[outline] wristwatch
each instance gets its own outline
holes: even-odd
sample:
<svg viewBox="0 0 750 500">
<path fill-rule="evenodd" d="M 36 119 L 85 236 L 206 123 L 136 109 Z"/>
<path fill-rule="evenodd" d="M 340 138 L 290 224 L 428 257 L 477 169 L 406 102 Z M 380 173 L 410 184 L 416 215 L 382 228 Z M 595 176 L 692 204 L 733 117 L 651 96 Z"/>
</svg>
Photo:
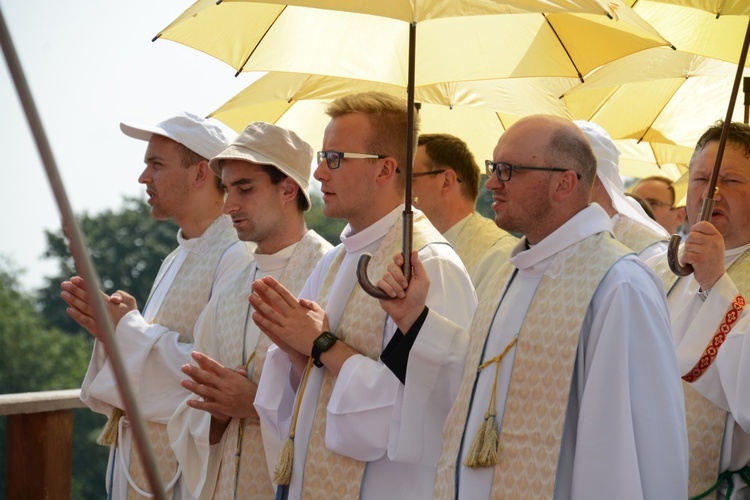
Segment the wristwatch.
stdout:
<svg viewBox="0 0 750 500">
<path fill-rule="evenodd" d="M 324 331 L 315 339 L 313 343 L 311 355 L 313 363 L 317 367 L 322 367 L 323 363 L 319 360 L 322 353 L 330 349 L 338 339 L 337 337 L 330 332 Z"/>
</svg>

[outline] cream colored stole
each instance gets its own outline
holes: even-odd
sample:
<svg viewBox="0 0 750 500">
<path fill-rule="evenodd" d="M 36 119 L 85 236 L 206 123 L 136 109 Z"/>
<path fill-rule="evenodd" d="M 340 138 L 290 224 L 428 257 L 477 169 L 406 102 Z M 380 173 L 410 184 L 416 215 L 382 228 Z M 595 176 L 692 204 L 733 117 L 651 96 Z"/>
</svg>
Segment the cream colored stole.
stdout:
<svg viewBox="0 0 750 500">
<path fill-rule="evenodd" d="M 697 380 L 709 367 L 742 308 L 737 305 L 735 300 L 734 307 L 729 310 L 695 368 L 683 377 L 683 387 L 685 399 L 685 409 L 689 448 L 689 479 L 688 492 L 690 497 L 698 495 L 712 487 L 717 480 L 719 474 L 721 451 L 726 422 L 727 413 L 712 403 L 691 386 L 690 382 Z M 742 295 L 748 297 L 750 293 L 750 251 L 749 249 L 726 270 Z"/>
<path fill-rule="evenodd" d="M 358 498 L 366 463 L 329 451 L 325 445 L 325 438 L 327 407 L 336 379 L 327 369 L 324 374 L 316 408 L 306 455 L 301 498 L 338 499 Z M 383 349 L 383 326 L 387 317 L 376 299 L 369 296 L 359 286 L 354 287 L 334 335 L 362 354 L 376 360 Z M 382 277 L 394 254 L 401 249 L 402 218 L 400 217 L 388 232 L 373 255 L 368 268 L 370 279 Z M 420 249 L 432 242 L 446 241 L 421 213 L 415 213 L 413 224 L 413 248 Z M 344 253 L 343 247 L 335 257 L 324 279 L 318 299 L 319 304 L 325 309 L 337 273 L 343 261 Z"/>
<path fill-rule="evenodd" d="M 161 305 L 154 321 L 172 331 L 179 332 L 181 342 L 193 343 L 193 330 L 196 322 L 211 295 L 216 269 L 222 256 L 229 246 L 238 241 L 230 218 L 222 216 L 214 221 L 200 237 L 200 241 L 189 254 L 180 268 Z M 153 447 L 160 473 L 165 486 L 173 482 L 178 475 L 177 462 L 169 443 L 166 425 L 148 421 L 146 423 L 148 437 Z M 150 492 L 150 488 L 139 451 L 133 442 L 129 463 L 129 475 L 133 482 L 143 491 Z M 129 483 L 128 490 L 128 499 L 151 498 L 142 495 Z M 166 495 L 171 497 L 171 487 Z"/>
<path fill-rule="evenodd" d="M 461 259 L 469 274 L 472 275 L 475 266 L 482 256 L 494 245 L 504 238 L 508 238 L 512 241 L 511 248 L 516 244 L 517 240 L 507 232 L 497 226 L 494 221 L 483 216 L 475 211 L 469 217 L 464 226 L 459 233 L 453 245 L 454 249 Z"/>
<path fill-rule="evenodd" d="M 630 251 L 604 232 L 589 237 L 560 252 L 549 266 L 561 270 L 555 277 L 544 274 L 527 312 L 520 332 L 499 437 L 498 463 L 495 467 L 492 488 L 493 495 L 502 498 L 553 498 L 564 423 L 581 327 L 591 300 L 603 277 L 616 262 Z M 497 284 L 494 293 L 484 293 L 472 323 L 466 368 L 457 399 L 450 412 L 443 430 L 443 449 L 439 460 L 435 489 L 435 499 L 455 498 L 456 470 L 463 438 L 467 447 L 472 438 L 464 435 L 472 394 L 487 337 L 503 295 L 510 283 L 510 276 L 514 268 L 509 262 L 492 278 Z"/>
<path fill-rule="evenodd" d="M 613 228 L 615 238 L 627 247 L 639 254 L 652 245 L 659 242 L 667 242 L 668 238 L 624 215 L 620 215 L 619 219 Z"/>
<path fill-rule="evenodd" d="M 240 499 L 273 498 L 275 489 L 269 476 L 259 424 L 248 420 L 233 418 L 225 432 L 221 462 L 213 499 Z M 229 369 L 246 363 L 243 357 L 243 347 L 247 322 L 251 321 L 248 297 L 251 291 L 252 276 L 248 273 L 253 269 L 252 265 L 244 273 L 225 287 L 220 295 L 216 317 L 216 327 L 211 331 L 217 338 L 219 356 L 217 360 Z M 310 229 L 298 243 L 287 265 L 279 278 L 279 282 L 294 295 L 298 295 L 316 264 L 332 246 L 316 233 Z M 256 346 L 244 346 L 256 353 L 247 372 L 256 385 L 260 380 L 261 372 L 271 340 L 260 331 Z M 240 434 L 240 422 L 243 430 Z"/>
</svg>

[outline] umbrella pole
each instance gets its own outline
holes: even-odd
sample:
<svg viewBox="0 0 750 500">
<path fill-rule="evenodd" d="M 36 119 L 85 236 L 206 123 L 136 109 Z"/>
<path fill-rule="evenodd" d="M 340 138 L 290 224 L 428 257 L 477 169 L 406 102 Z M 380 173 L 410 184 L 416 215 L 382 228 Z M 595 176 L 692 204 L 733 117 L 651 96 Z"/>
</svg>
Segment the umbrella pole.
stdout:
<svg viewBox="0 0 750 500">
<path fill-rule="evenodd" d="M 750 122 L 750 77 L 744 77 L 743 80 L 744 104 L 744 123 L 747 124 Z"/>
<path fill-rule="evenodd" d="M 71 251 L 77 268 L 87 284 L 88 291 L 94 302 L 94 317 L 99 328 L 105 336 L 105 346 L 113 366 L 117 383 L 126 411 L 133 425 L 134 437 L 143 457 L 150 486 L 156 498 L 166 500 L 165 492 L 158 469 L 153 451 L 146 437 L 145 426 L 136 405 L 134 394 L 126 376 L 124 365 L 115 341 L 112 323 L 109 319 L 102 295 L 98 287 L 99 279 L 87 252 L 84 239 L 72 210 L 38 113 L 2 13 L 0 9 L 0 42 L 6 61 L 35 140 L 51 186 L 61 213 L 63 225 L 70 241 Z"/>
<path fill-rule="evenodd" d="M 405 199 L 403 215 L 402 242 L 402 252 L 404 260 L 402 271 L 408 283 L 411 278 L 411 264 L 410 260 L 412 248 L 413 226 L 412 196 L 413 148 L 415 141 L 414 133 L 415 111 L 415 57 L 416 35 L 416 22 L 411 22 L 409 29 L 409 50 L 407 96 L 407 145 L 406 150 L 407 154 L 405 170 Z M 357 265 L 357 278 L 360 285 L 365 292 L 378 299 L 391 300 L 390 296 L 371 283 L 367 274 L 367 268 L 372 255 L 365 253 L 360 256 Z"/>
<path fill-rule="evenodd" d="M 706 197 L 703 201 L 700 221 L 710 221 L 715 202 L 714 198 L 718 177 L 729 130 L 742 76 L 747 58 L 748 48 L 750 44 L 750 18 L 738 64 L 736 75 L 732 89 L 726 117 L 724 121 L 720 137 L 715 164 L 710 178 Z M 670 240 L 668 250 L 668 263 L 673 273 L 681 277 L 687 276 L 693 272 L 693 267 L 688 264 L 680 264 L 678 257 L 678 250 L 681 237 L 677 234 L 673 234 Z M 747 123 L 747 109 L 744 119 Z M 747 93 L 747 82 L 745 88 Z"/>
</svg>

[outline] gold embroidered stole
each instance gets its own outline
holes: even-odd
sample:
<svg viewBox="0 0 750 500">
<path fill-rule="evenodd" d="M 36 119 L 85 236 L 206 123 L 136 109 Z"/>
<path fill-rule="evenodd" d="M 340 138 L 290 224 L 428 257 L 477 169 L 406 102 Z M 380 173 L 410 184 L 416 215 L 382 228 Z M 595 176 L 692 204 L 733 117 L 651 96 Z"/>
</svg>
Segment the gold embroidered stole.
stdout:
<svg viewBox="0 0 750 500">
<path fill-rule="evenodd" d="M 302 491 L 302 499 L 322 498 L 358 498 L 366 463 L 329 451 L 325 445 L 327 407 L 336 379 L 329 371 L 325 370 L 316 408 L 306 455 Z M 386 315 L 375 298 L 369 296 L 356 284 L 335 331 L 336 336 L 360 353 L 376 360 L 383 349 L 383 331 Z M 389 231 L 373 255 L 368 268 L 370 279 L 382 277 L 394 254 L 401 249 L 402 218 L 400 217 Z M 419 249 L 431 242 L 446 242 L 421 213 L 415 213 L 413 224 L 413 248 Z M 345 251 L 341 247 L 324 279 L 318 299 L 320 306 L 326 308 L 335 277 L 343 261 Z"/>
<path fill-rule="evenodd" d="M 727 413 L 704 397 L 685 380 L 682 381 L 685 399 L 685 409 L 689 448 L 689 479 L 688 492 L 690 497 L 698 495 L 711 488 L 718 478 L 720 465 L 721 451 L 726 422 Z M 727 272 L 743 296 L 748 297 L 750 292 L 750 249 L 741 255 L 729 268 Z M 715 356 L 720 346 L 734 322 L 725 318 L 713 338 L 707 349 Z M 698 373 L 688 379 L 694 382 L 710 365 L 710 361 L 704 361 Z M 722 338 L 719 342 L 717 336 Z M 731 309 L 727 314 L 732 314 Z"/>
<path fill-rule="evenodd" d="M 581 327 L 591 300 L 603 277 L 616 262 L 630 251 L 606 233 L 597 233 L 560 252 L 549 266 L 561 271 L 555 277 L 544 274 L 525 316 L 519 336 L 500 432 L 498 453 L 499 459 L 494 471 L 492 493 L 503 498 L 552 498 L 573 371 L 576 358 Z M 455 498 L 456 470 L 471 398 L 483 349 L 501 299 L 497 291 L 505 293 L 514 266 L 507 264 L 492 279 L 503 284 L 481 298 L 471 329 L 467 365 L 457 399 L 447 419 L 443 433 L 443 450 L 439 461 L 435 489 L 435 498 Z"/>
<path fill-rule="evenodd" d="M 453 245 L 454 249 L 461 259 L 469 274 L 472 275 L 475 267 L 482 256 L 494 245 L 502 239 L 507 238 L 512 242 L 511 248 L 514 246 L 517 240 L 507 232 L 497 226 L 494 221 L 483 216 L 477 212 L 473 212 L 459 233 Z"/>
<path fill-rule="evenodd" d="M 222 256 L 229 246 L 238 241 L 230 217 L 222 216 L 214 221 L 200 237 L 200 241 L 185 259 L 167 293 L 157 313 L 155 322 L 173 331 L 180 333 L 180 341 L 192 343 L 195 323 L 210 298 L 216 269 Z M 149 441 L 153 446 L 156 459 L 165 486 L 172 482 L 177 472 L 177 461 L 170 447 L 166 425 L 150 421 L 145 421 Z M 136 446 L 132 446 L 129 463 L 129 474 L 134 483 L 141 489 L 148 492 L 150 488 L 140 454 Z M 128 499 L 147 498 L 139 494 L 129 483 L 128 490 Z"/>
<path fill-rule="evenodd" d="M 613 228 L 615 238 L 623 244 L 638 254 L 640 254 L 647 248 L 659 242 L 667 242 L 668 238 L 660 234 L 648 227 L 624 215 L 620 214 L 619 219 Z"/>
<path fill-rule="evenodd" d="M 259 423 L 250 420 L 233 418 L 225 432 L 221 461 L 213 499 L 273 498 L 275 489 L 269 476 Z M 217 306 L 216 327 L 212 332 L 217 338 L 219 356 L 217 360 L 229 369 L 246 363 L 243 356 L 246 322 L 251 322 L 248 297 L 251 291 L 251 265 L 246 272 L 226 286 L 221 293 Z M 331 247 L 329 243 L 310 229 L 299 242 L 278 280 L 296 297 L 317 263 Z M 256 346 L 245 346 L 256 353 L 247 372 L 254 383 L 259 382 L 263 365 L 271 340 L 260 331 Z M 244 356 L 250 356 L 251 352 L 246 352 Z M 243 429 L 240 435 L 240 423 Z"/>
</svg>

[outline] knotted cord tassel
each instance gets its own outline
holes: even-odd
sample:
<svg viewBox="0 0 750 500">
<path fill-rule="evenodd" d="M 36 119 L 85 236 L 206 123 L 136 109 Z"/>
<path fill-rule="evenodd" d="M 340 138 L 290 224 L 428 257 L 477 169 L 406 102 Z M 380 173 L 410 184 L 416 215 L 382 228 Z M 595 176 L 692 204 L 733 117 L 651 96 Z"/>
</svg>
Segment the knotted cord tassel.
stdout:
<svg viewBox="0 0 750 500">
<path fill-rule="evenodd" d="M 109 417 L 105 425 L 97 439 L 97 444 L 104 446 L 118 446 L 118 438 L 119 420 L 124 416 L 124 412 L 119 408 L 115 407 Z"/>
<path fill-rule="evenodd" d="M 312 367 L 312 358 L 309 357 L 305 370 L 296 401 L 288 439 L 285 443 L 283 448 L 276 468 L 274 472 L 273 482 L 279 485 L 288 485 L 291 479 L 294 451 L 294 440 L 297 420 L 302 399 L 304 395 L 309 373 Z"/>
<path fill-rule="evenodd" d="M 494 467 L 498 462 L 498 456 L 499 436 L 496 419 L 494 412 L 489 418 L 485 420 L 485 425 L 484 434 L 481 447 L 479 451 L 478 461 L 479 467 Z"/>
<path fill-rule="evenodd" d="M 479 467 L 479 454 L 482 447 L 485 433 L 485 428 L 489 419 L 485 418 L 478 428 L 472 441 L 465 460 L 464 463 L 465 467 L 475 468 Z"/>
<path fill-rule="evenodd" d="M 467 467 L 473 468 L 492 467 L 498 463 L 498 456 L 499 436 L 495 413 L 497 385 L 500 363 L 503 358 L 516 343 L 518 339 L 517 334 L 506 347 L 502 353 L 492 358 L 479 366 L 477 370 L 479 372 L 483 369 L 492 364 L 496 365 L 495 375 L 491 397 L 483 422 L 478 427 L 463 464 Z"/>
</svg>

